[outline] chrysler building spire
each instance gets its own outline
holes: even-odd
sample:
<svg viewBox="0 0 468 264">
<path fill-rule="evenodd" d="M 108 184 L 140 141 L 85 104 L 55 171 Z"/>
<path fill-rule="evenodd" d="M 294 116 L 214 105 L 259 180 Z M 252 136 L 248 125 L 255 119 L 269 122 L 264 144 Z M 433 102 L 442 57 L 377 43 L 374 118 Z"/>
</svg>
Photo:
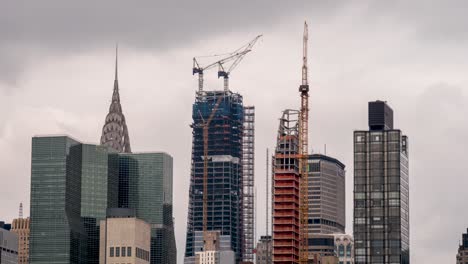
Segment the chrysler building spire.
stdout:
<svg viewBox="0 0 468 264">
<path fill-rule="evenodd" d="M 107 115 L 105 119 L 105 123 L 102 130 L 101 145 L 108 146 L 121 153 L 131 153 L 130 143 L 127 126 L 125 121 L 125 117 L 122 111 L 122 107 L 120 103 L 120 99 L 118 81 L 118 46 L 116 46 L 115 73 L 114 87 L 111 104 Z"/>
</svg>

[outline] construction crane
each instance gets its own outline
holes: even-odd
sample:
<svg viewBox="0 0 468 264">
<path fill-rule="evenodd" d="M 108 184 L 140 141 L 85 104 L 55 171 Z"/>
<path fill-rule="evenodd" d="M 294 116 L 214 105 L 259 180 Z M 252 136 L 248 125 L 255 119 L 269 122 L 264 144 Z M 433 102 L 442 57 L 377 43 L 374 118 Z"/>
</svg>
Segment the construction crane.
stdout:
<svg viewBox="0 0 468 264">
<path fill-rule="evenodd" d="M 236 68 L 238 64 L 242 61 L 246 54 L 250 52 L 255 44 L 262 35 L 257 35 L 253 40 L 241 47 L 235 51 L 233 52 L 237 55 L 234 55 L 235 59 L 233 63 L 231 64 L 229 68 L 225 69 L 225 63 L 229 62 L 227 61 L 219 61 L 218 63 L 219 67 L 218 74 L 218 78 L 223 77 L 224 79 L 224 91 L 228 91 L 229 90 L 229 86 L 228 82 L 229 78 L 229 74 Z"/>
<path fill-rule="evenodd" d="M 228 56 L 220 60 L 216 60 L 215 62 L 210 63 L 206 66 L 201 66 L 199 60 L 198 62 L 197 58 L 199 59 L 202 57 L 194 57 L 193 60 L 193 68 L 192 73 L 193 75 L 198 74 L 198 91 L 201 92 L 203 91 L 204 75 L 204 71 L 213 68 L 218 65 L 219 62 L 227 62 L 227 61 L 235 59 L 238 54 L 234 54 L 231 53 L 227 54 L 218 55 L 206 56 L 202 56 L 205 57 L 218 57 L 224 55 Z"/>
<path fill-rule="evenodd" d="M 308 34 L 308 27 L 307 22 L 304 22 L 303 47 L 302 83 L 299 87 L 301 102 L 299 125 L 299 142 L 300 146 L 299 153 L 299 166 L 301 179 L 300 186 L 300 255 L 299 260 L 300 264 L 307 264 L 309 256 L 308 243 L 309 236 L 308 231 L 308 170 L 307 166 L 308 160 L 308 115 L 309 111 L 308 100 L 309 96 L 308 73 L 307 56 Z"/>
<path fill-rule="evenodd" d="M 207 232 L 208 199 L 208 146 L 209 126 L 214 117 L 215 113 L 216 113 L 223 98 L 221 94 L 217 100 L 208 119 L 207 118 L 206 122 L 200 112 L 199 114 L 203 121 L 202 126 L 203 130 L 204 156 L 203 161 L 204 159 L 203 174 L 203 235 L 205 239 Z"/>
</svg>

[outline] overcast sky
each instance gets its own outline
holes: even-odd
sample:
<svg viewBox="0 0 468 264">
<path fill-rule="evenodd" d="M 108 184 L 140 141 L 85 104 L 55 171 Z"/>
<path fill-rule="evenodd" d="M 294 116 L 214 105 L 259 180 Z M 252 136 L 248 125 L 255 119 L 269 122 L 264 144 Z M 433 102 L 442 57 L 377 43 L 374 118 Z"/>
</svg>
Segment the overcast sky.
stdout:
<svg viewBox="0 0 468 264">
<path fill-rule="evenodd" d="M 0 6 L 0 219 L 9 221 L 17 216 L 19 202 L 24 202 L 25 214 L 29 215 L 31 136 L 39 134 L 68 134 L 85 142 L 98 142 L 109 105 L 113 86 L 114 46 L 117 41 L 120 47 L 119 76 L 122 102 L 134 151 L 166 151 L 174 157 L 174 172 L 176 232 L 179 262 L 184 254 L 191 147 L 191 109 L 198 80 L 191 74 L 192 56 L 232 51 L 261 33 L 265 35 L 231 75 L 231 89 L 244 95 L 245 103 L 256 107 L 256 141 L 257 235 L 264 235 L 265 209 L 265 149 L 274 147 L 279 116 L 284 108 L 299 108 L 299 93 L 303 21 L 309 22 L 310 78 L 310 144 L 315 152 L 322 152 L 327 144 L 327 153 L 347 165 L 347 232 L 352 233 L 352 188 L 353 178 L 352 131 L 367 128 L 367 101 L 380 99 L 388 101 L 395 113 L 395 126 L 410 137 L 410 181 L 411 257 L 413 263 L 453 263 L 460 238 L 468 225 L 468 211 L 464 202 L 468 200 L 467 156 L 465 152 L 468 147 L 468 34 L 468 1 L 316 1 L 273 1 L 263 0 L 241 1 L 137 1 L 110 0 L 94 1 L 43 1 L 6 0 Z M 206 89 L 222 89 L 222 81 L 216 78 L 216 70 L 206 73 Z"/>
</svg>

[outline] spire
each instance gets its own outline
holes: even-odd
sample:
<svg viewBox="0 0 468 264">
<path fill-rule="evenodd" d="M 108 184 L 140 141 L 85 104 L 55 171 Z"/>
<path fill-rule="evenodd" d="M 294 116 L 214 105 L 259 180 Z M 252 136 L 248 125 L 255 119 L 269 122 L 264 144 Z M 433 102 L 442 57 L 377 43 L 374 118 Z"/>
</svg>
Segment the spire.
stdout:
<svg viewBox="0 0 468 264">
<path fill-rule="evenodd" d="M 116 45 L 115 64 L 115 81 L 118 81 L 118 42 Z"/>
<path fill-rule="evenodd" d="M 23 205 L 21 201 L 19 208 L 19 218 L 23 218 Z"/>
<path fill-rule="evenodd" d="M 105 119 L 105 123 L 102 130 L 101 145 L 108 146 L 119 152 L 131 153 L 131 149 L 130 144 L 127 126 L 120 102 L 119 88 L 118 81 L 118 45 L 116 45 L 115 56 L 115 72 L 114 89 L 111 104 L 109 108 L 109 112 Z"/>
</svg>

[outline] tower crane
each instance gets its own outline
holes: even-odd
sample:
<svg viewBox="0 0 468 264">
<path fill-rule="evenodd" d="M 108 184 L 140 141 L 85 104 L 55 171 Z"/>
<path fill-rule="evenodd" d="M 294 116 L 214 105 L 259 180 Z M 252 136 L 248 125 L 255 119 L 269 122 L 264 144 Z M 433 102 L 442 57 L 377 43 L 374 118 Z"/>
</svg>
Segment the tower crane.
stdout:
<svg viewBox="0 0 468 264">
<path fill-rule="evenodd" d="M 200 112 L 199 114 L 203 121 L 202 125 L 203 131 L 203 140 L 204 154 L 203 163 L 204 161 L 203 170 L 203 235 L 205 239 L 207 232 L 207 225 L 208 205 L 207 207 L 208 201 L 208 145 L 208 140 L 209 126 L 215 115 L 224 96 L 220 95 L 217 100 L 208 119 L 205 121 Z"/>
<path fill-rule="evenodd" d="M 300 264 L 308 264 L 308 254 L 309 256 L 308 242 L 309 236 L 308 231 L 308 170 L 307 166 L 308 156 L 308 119 L 309 109 L 308 102 L 309 94 L 308 73 L 307 56 L 308 34 L 308 27 L 307 22 L 304 22 L 303 45 L 303 55 L 302 78 L 302 83 L 299 87 L 301 102 L 299 125 L 299 142 L 300 146 L 299 151 L 299 166 L 301 179 L 300 184 L 300 255 L 299 260 Z"/>
<path fill-rule="evenodd" d="M 253 40 L 241 47 L 235 51 L 235 57 L 234 61 L 230 66 L 229 68 L 225 69 L 225 65 L 224 64 L 229 61 L 219 61 L 218 63 L 219 67 L 218 74 L 218 78 L 223 77 L 224 79 L 224 91 L 228 91 L 229 90 L 229 86 L 228 82 L 231 71 L 235 69 L 240 62 L 242 61 L 246 54 L 250 52 L 255 44 L 262 35 L 257 35 Z"/>
</svg>

